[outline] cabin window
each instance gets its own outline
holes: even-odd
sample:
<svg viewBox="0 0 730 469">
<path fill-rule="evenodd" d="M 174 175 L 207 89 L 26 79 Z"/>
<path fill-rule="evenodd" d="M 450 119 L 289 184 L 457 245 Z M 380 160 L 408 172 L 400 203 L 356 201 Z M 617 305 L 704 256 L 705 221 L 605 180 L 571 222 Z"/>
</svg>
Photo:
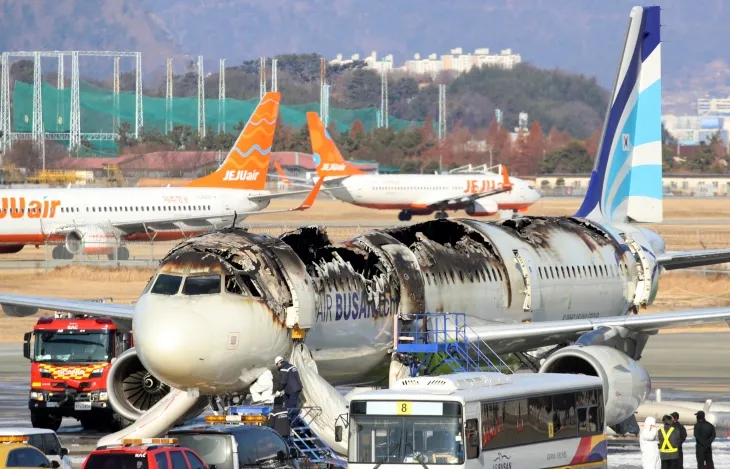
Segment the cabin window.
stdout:
<svg viewBox="0 0 730 469">
<path fill-rule="evenodd" d="M 157 279 L 150 293 L 156 294 L 169 295 L 174 295 L 178 293 L 180 286 L 182 282 L 182 277 L 174 275 L 164 274 L 160 274 Z"/>
<path fill-rule="evenodd" d="M 561 266 L 561 270 L 562 278 L 566 278 L 566 275 L 565 270 L 563 266 Z"/>
<path fill-rule="evenodd" d="M 549 268 L 550 272 L 550 276 L 553 280 L 555 278 L 555 274 L 554 273 L 553 268 L 551 265 Z"/>
<path fill-rule="evenodd" d="M 595 276 L 596 277 L 598 277 L 598 270 L 596 265 L 594 265 L 593 268 Z"/>
<path fill-rule="evenodd" d="M 217 273 L 212 275 L 199 275 L 187 277 L 182 292 L 185 295 L 201 295 L 216 294 L 221 292 L 221 277 Z"/>
</svg>

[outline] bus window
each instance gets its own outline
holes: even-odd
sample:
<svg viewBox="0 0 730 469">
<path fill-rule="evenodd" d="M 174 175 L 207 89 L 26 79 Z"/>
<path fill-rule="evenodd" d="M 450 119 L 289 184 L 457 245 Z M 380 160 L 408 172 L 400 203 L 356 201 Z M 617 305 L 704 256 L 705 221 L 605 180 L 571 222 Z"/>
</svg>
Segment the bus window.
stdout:
<svg viewBox="0 0 730 469">
<path fill-rule="evenodd" d="M 465 422 L 466 442 L 466 459 L 474 459 L 479 457 L 480 439 L 478 419 L 470 419 Z"/>
</svg>

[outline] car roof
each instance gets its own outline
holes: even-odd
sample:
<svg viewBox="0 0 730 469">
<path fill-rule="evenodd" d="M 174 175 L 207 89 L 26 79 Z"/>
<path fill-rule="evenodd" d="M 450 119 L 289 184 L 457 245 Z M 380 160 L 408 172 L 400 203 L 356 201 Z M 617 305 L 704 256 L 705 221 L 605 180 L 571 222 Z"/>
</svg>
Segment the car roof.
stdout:
<svg viewBox="0 0 730 469">
<path fill-rule="evenodd" d="M 135 454 L 141 452 L 139 451 L 150 452 L 160 450 L 183 449 L 183 447 L 179 445 L 163 444 L 157 443 L 151 444 L 132 445 L 124 446 L 113 446 L 97 448 L 90 453 L 90 455 L 97 454 Z"/>
<path fill-rule="evenodd" d="M 210 433 L 229 434 L 260 431 L 261 432 L 271 432 L 276 433 L 273 429 L 264 426 L 249 424 L 212 424 L 203 423 L 199 424 L 194 424 L 169 430 L 167 434 L 172 435 L 184 433 Z"/>
<path fill-rule="evenodd" d="M 43 434 L 56 434 L 53 430 L 40 428 L 26 427 L 0 427 L 0 436 L 30 435 Z"/>
<path fill-rule="evenodd" d="M 2 443 L 0 446 L 0 460 L 0 464 L 5 464 L 5 458 L 10 451 L 16 449 L 26 448 L 30 448 L 38 452 L 43 455 L 43 453 L 35 447 L 31 445 L 24 443 Z"/>
</svg>

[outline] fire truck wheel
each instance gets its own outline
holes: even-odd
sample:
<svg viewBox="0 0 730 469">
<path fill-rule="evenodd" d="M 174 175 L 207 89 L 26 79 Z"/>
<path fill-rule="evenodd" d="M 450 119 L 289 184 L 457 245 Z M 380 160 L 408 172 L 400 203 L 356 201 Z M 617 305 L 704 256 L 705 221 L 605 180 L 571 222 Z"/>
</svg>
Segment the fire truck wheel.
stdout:
<svg viewBox="0 0 730 469">
<path fill-rule="evenodd" d="M 43 428 L 52 430 L 57 431 L 60 427 L 62 419 L 61 417 L 56 415 L 50 414 L 44 411 L 35 410 L 31 410 L 31 423 L 34 428 Z"/>
</svg>

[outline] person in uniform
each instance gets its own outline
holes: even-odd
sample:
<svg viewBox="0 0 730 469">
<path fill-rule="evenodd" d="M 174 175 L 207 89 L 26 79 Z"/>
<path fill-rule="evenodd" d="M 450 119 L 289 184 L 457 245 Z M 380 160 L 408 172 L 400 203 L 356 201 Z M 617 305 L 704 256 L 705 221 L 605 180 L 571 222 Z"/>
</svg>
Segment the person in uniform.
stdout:
<svg viewBox="0 0 730 469">
<path fill-rule="evenodd" d="M 680 442 L 680 435 L 678 430 L 673 425 L 673 420 L 671 416 L 665 415 L 662 419 L 663 427 L 659 429 L 658 437 L 659 441 L 659 447 L 661 463 L 661 469 L 678 469 L 678 449 Z"/>
<path fill-rule="evenodd" d="M 678 449 L 678 462 L 677 467 L 680 469 L 684 469 L 683 462 L 683 451 L 682 447 L 687 437 L 687 432 L 685 427 L 679 421 L 679 415 L 676 411 L 670 414 L 672 418 L 673 422 L 673 427 L 679 432 L 680 438 L 680 443 Z"/>
<path fill-rule="evenodd" d="M 645 421 L 644 426 L 640 434 L 640 449 L 642 456 L 642 469 L 660 469 L 661 465 L 659 448 L 657 445 L 657 439 L 658 429 L 656 425 L 656 421 L 654 417 L 648 416 Z"/>
<path fill-rule="evenodd" d="M 280 395 L 274 399 L 272 412 L 271 412 L 269 417 L 268 426 L 276 431 L 284 438 L 288 440 L 290 433 L 290 424 L 288 412 L 284 404 L 284 400 Z"/>
<path fill-rule="evenodd" d="M 705 420 L 705 411 L 698 411 L 696 414 L 697 422 L 694 427 L 694 434 L 696 441 L 696 456 L 698 469 L 714 469 L 714 465 L 711 446 L 716 436 L 715 426 Z"/>
<path fill-rule="evenodd" d="M 298 409 L 298 404 L 299 396 L 303 388 L 300 379 L 299 373 L 296 367 L 292 365 L 281 357 L 276 357 L 275 361 L 275 365 L 279 370 L 279 383 L 276 395 L 283 395 L 286 408 L 290 410 L 294 409 Z"/>
</svg>

